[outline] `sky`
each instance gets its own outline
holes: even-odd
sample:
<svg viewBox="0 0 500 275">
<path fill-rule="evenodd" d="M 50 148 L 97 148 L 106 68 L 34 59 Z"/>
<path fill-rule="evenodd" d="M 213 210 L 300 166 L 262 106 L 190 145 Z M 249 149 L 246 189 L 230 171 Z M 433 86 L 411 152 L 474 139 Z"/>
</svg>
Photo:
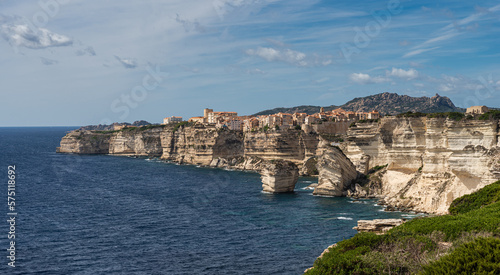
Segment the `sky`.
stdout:
<svg viewBox="0 0 500 275">
<path fill-rule="evenodd" d="M 354 98 L 387 92 L 417 96 L 449 96 L 457 106 L 485 105 L 500 108 L 500 1 L 400 1 L 208 0 L 144 0 L 140 1 L 114 0 L 32 0 L 14 1 L 0 0 L 0 126 L 74 126 L 143 120 L 158 124 L 166 116 L 202 116 L 204 107 L 219 111 L 234 111 L 243 116 L 271 108 L 304 105 L 340 105 Z"/>
</svg>

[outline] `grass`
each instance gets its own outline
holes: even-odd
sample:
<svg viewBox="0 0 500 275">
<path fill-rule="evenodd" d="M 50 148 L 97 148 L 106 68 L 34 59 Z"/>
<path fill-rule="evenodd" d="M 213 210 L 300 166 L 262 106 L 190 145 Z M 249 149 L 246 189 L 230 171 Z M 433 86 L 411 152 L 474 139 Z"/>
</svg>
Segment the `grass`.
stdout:
<svg viewBox="0 0 500 275">
<path fill-rule="evenodd" d="M 449 210 L 454 214 L 432 217 L 416 218 L 392 229 L 384 235 L 376 235 L 372 233 L 358 233 L 353 238 L 341 241 L 321 258 L 316 260 L 313 269 L 309 270 L 306 274 L 474 274 L 497 274 L 492 272 L 500 270 L 500 213 L 500 204 L 498 200 L 500 192 L 500 180 L 472 194 L 461 197 L 454 200 Z"/>
</svg>

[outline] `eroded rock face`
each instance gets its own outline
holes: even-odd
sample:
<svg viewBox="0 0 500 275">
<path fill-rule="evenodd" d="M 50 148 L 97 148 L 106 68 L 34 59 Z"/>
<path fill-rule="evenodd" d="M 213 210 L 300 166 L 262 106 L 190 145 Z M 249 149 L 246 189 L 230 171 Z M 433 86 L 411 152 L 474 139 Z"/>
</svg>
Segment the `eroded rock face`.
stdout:
<svg viewBox="0 0 500 275">
<path fill-rule="evenodd" d="M 109 142 L 111 135 L 107 134 L 103 134 L 95 133 L 88 131 L 78 131 L 72 131 L 62 138 L 60 144 L 61 146 L 57 148 L 57 152 L 63 153 L 86 154 L 109 154 Z"/>
<path fill-rule="evenodd" d="M 317 165 L 319 173 L 318 184 L 313 193 L 315 195 L 340 196 L 345 196 L 353 181 L 357 178 L 358 174 L 354 165 L 344 154 L 339 148 L 333 147 L 327 147 L 319 158 Z"/>
<path fill-rule="evenodd" d="M 358 225 L 352 228 L 360 232 L 369 232 L 379 234 L 383 234 L 394 227 L 402 224 L 406 221 L 402 219 L 376 219 L 372 220 L 358 220 Z"/>
<path fill-rule="evenodd" d="M 262 187 L 264 192 L 279 193 L 293 192 L 297 181 L 298 180 L 299 170 L 293 162 L 281 160 L 268 161 L 261 172 Z"/>
<path fill-rule="evenodd" d="M 376 166 L 389 164 L 385 172 L 379 175 L 381 183 L 379 193 L 387 204 L 399 208 L 431 213 L 444 214 L 453 200 L 458 197 L 468 194 L 500 179 L 498 140 L 498 121 L 485 121 L 471 120 L 455 121 L 443 118 L 407 118 L 385 117 L 378 123 L 359 123 L 348 131 L 348 143 L 344 152 L 361 171 L 368 155 L 370 168 Z"/>
<path fill-rule="evenodd" d="M 124 155 L 145 156 L 149 156 L 160 157 L 162 154 L 162 149 L 160 137 L 160 133 L 162 132 L 162 128 L 156 128 L 142 131 L 138 130 L 134 131 L 122 131 L 111 135 L 109 142 L 109 154 Z"/>
</svg>

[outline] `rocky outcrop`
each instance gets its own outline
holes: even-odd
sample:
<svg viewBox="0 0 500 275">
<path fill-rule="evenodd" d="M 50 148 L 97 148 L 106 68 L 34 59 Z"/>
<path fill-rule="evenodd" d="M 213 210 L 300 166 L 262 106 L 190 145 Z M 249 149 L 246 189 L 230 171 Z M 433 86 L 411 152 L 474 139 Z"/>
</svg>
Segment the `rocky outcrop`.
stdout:
<svg viewBox="0 0 500 275">
<path fill-rule="evenodd" d="M 279 193 L 293 192 L 298 179 L 299 171 L 297 167 L 294 163 L 290 161 L 280 160 L 275 160 L 271 161 L 268 161 L 264 167 L 261 172 L 262 186 L 264 192 Z"/>
<path fill-rule="evenodd" d="M 155 128 L 148 130 L 131 130 L 119 131 L 110 136 L 109 143 L 109 154 L 122 155 L 149 156 L 160 157 L 162 154 L 162 149 L 160 135 L 163 129 L 161 128 Z"/>
<path fill-rule="evenodd" d="M 369 232 L 379 234 L 383 234 L 394 227 L 402 224 L 406 221 L 403 219 L 376 219 L 372 220 L 358 220 L 358 225 L 352 228 L 360 232 Z"/>
<path fill-rule="evenodd" d="M 163 150 L 162 159 L 173 161 L 179 163 L 202 165 L 206 166 L 210 165 L 213 160 L 219 158 L 223 158 L 227 159 L 242 156 L 244 155 L 243 141 L 244 137 L 242 132 L 217 129 L 211 125 L 199 125 L 175 128 L 166 128 L 161 133 L 161 143 Z"/>
<path fill-rule="evenodd" d="M 411 209 L 417 211 L 442 214 L 446 213 L 449 206 L 453 199 L 472 192 L 499 179 L 500 173 L 498 142 L 498 121 L 490 121 L 468 120 L 456 121 L 444 118 L 426 118 L 385 117 L 377 123 L 357 123 L 356 127 L 351 127 L 348 133 L 348 142 L 345 147 L 344 152 L 356 166 L 359 172 L 366 170 L 367 158 L 370 167 L 388 165 L 385 171 L 378 175 L 381 183 L 379 194 L 386 204 L 402 209 Z"/>
<path fill-rule="evenodd" d="M 317 172 L 315 168 L 315 157 L 319 141 L 318 135 L 313 133 L 305 133 L 299 130 L 290 129 L 249 132 L 233 131 L 218 129 L 214 125 L 190 124 L 180 124 L 178 125 L 165 125 L 136 127 L 115 131 L 88 131 L 76 130 L 67 134 L 62 140 L 58 152 L 65 153 L 90 154 L 106 154 L 144 156 L 153 156 L 178 163 L 243 170 L 262 171 L 261 163 L 265 160 L 283 159 L 293 162 L 301 168 L 307 161 L 307 166 L 300 171 L 302 175 L 311 175 Z"/>
<path fill-rule="evenodd" d="M 269 160 L 282 159 L 291 161 L 301 166 L 304 161 L 312 157 L 316 156 L 316 151 L 318 147 L 319 139 L 318 134 L 308 133 L 304 133 L 303 131 L 291 129 L 284 129 L 282 130 L 273 130 L 265 131 L 245 132 L 244 145 L 244 155 L 248 157 L 257 157 Z"/>
<path fill-rule="evenodd" d="M 318 159 L 317 167 L 319 172 L 318 184 L 313 193 L 315 195 L 340 196 L 346 195 L 349 188 L 358 175 L 356 168 L 353 164 L 338 147 L 329 146 Z"/>
<path fill-rule="evenodd" d="M 109 154 L 109 140 L 111 136 L 110 134 L 94 133 L 95 132 L 77 130 L 68 133 L 61 139 L 60 146 L 56 151 L 60 153 L 88 154 Z"/>
</svg>

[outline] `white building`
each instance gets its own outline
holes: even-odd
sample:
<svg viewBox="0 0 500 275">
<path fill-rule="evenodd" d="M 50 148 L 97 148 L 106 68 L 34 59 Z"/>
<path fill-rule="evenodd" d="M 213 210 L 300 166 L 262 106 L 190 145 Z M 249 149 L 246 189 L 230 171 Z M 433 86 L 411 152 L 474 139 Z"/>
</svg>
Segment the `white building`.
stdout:
<svg viewBox="0 0 500 275">
<path fill-rule="evenodd" d="M 175 123 L 182 122 L 182 117 L 174 116 L 165 118 L 164 117 L 163 124 L 170 124 Z"/>
</svg>

